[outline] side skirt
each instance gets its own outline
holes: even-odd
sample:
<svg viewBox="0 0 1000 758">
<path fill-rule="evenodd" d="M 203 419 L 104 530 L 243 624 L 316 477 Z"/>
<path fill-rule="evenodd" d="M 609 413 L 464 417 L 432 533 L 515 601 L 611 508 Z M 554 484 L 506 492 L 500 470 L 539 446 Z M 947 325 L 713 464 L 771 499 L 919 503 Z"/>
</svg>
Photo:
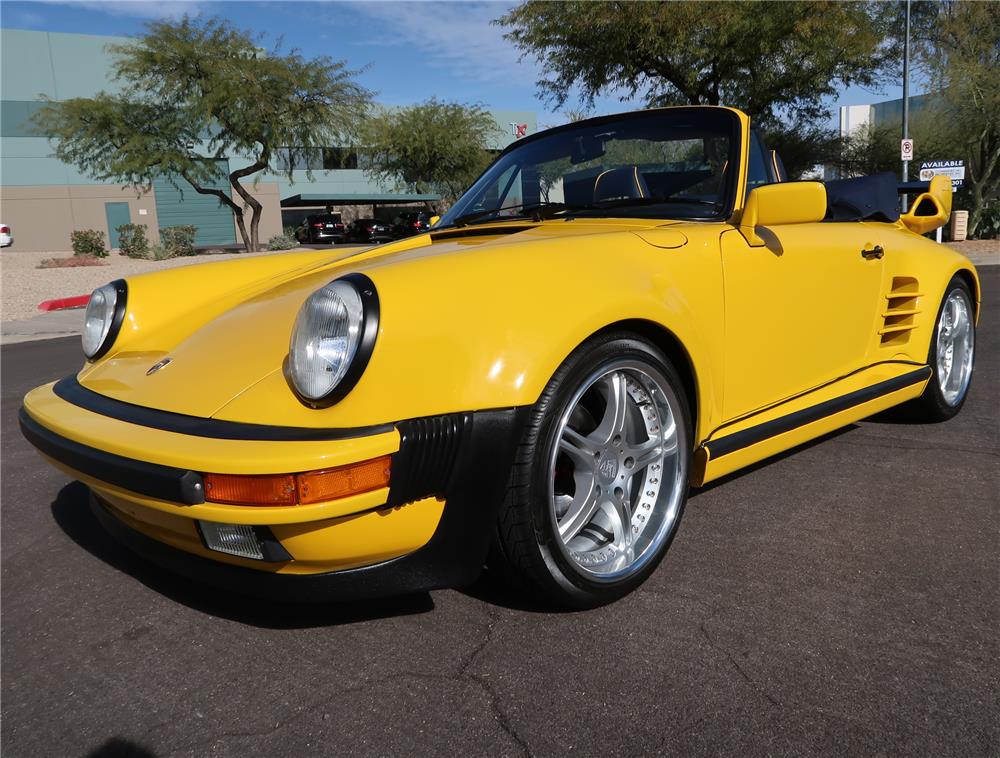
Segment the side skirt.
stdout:
<svg viewBox="0 0 1000 758">
<path fill-rule="evenodd" d="M 692 485 L 699 486 L 849 424 L 921 395 L 931 374 L 929 365 L 914 369 L 912 365 L 896 364 L 896 375 L 876 381 L 874 376 L 859 375 L 852 383 L 866 378 L 870 383 L 855 389 L 849 389 L 845 380 L 717 430 L 696 451 L 691 480 Z M 842 393 L 827 398 L 831 390 Z M 887 368 L 883 365 L 878 373 L 884 374 Z"/>
</svg>

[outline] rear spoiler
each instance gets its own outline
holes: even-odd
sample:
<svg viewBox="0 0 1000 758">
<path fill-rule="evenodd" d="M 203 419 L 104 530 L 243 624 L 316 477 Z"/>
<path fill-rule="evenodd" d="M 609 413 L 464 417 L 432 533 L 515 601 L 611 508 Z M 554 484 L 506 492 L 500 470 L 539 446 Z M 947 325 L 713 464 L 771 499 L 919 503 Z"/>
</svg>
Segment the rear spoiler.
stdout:
<svg viewBox="0 0 1000 758">
<path fill-rule="evenodd" d="M 909 229 L 919 234 L 923 234 L 943 226 L 950 218 L 952 206 L 952 184 L 949 176 L 935 175 L 930 182 L 908 182 L 899 185 L 901 194 L 908 192 L 922 192 L 914 200 L 908 212 L 900 217 L 900 221 Z"/>
</svg>

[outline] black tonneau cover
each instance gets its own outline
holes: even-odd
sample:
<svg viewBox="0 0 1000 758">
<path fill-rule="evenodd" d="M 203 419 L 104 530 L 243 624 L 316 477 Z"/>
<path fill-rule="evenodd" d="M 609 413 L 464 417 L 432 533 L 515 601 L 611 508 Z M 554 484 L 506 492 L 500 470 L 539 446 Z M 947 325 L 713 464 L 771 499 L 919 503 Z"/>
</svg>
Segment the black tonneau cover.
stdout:
<svg viewBox="0 0 1000 758">
<path fill-rule="evenodd" d="M 825 182 L 828 203 L 826 220 L 837 221 L 855 221 L 866 220 L 890 222 L 896 222 L 900 215 L 896 176 L 890 172 L 883 172 L 876 175 Z"/>
</svg>

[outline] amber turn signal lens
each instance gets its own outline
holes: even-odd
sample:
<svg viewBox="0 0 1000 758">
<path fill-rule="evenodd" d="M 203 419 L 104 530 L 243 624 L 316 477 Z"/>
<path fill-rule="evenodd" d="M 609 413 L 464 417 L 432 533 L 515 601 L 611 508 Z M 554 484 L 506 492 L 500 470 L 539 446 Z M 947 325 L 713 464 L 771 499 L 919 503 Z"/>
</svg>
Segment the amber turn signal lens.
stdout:
<svg viewBox="0 0 1000 758">
<path fill-rule="evenodd" d="M 296 501 L 296 484 L 294 475 L 264 475 L 260 476 L 213 474 L 206 474 L 204 478 L 206 500 L 224 504 L 269 506 L 274 505 L 294 505 Z"/>
<path fill-rule="evenodd" d="M 327 501 L 377 489 L 387 486 L 389 481 L 391 464 L 390 455 L 356 464 L 325 470 L 307 472 L 297 475 L 299 502 L 305 504 Z"/>
<path fill-rule="evenodd" d="M 391 456 L 384 456 L 379 458 L 335 468 L 292 474 L 268 475 L 247 475 L 205 474 L 204 479 L 207 501 L 224 504 L 266 506 L 280 506 L 323 502 L 366 492 L 388 486 L 391 469 Z"/>
</svg>

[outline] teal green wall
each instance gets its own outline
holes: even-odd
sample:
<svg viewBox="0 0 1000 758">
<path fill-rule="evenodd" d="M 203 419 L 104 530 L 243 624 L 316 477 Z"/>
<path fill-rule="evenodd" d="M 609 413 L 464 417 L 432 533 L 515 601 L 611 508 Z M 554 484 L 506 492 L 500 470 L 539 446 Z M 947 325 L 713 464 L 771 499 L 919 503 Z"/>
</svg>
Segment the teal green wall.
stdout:
<svg viewBox="0 0 1000 758">
<path fill-rule="evenodd" d="M 236 241 L 234 217 L 231 210 L 220 203 L 216 197 L 200 194 L 189 188 L 183 180 L 176 182 L 182 189 L 175 188 L 165 177 L 153 182 L 158 223 L 161 228 L 170 226 L 193 225 L 197 227 L 195 245 L 216 245 L 231 244 Z M 228 191 L 228 182 L 221 177 L 212 187 Z"/>
<path fill-rule="evenodd" d="M 118 227 L 131 222 L 129 204 L 126 202 L 105 202 L 105 210 L 108 233 L 109 247 L 114 248 L 119 248 L 119 240 Z"/>
<path fill-rule="evenodd" d="M 12 187 L 55 185 L 92 185 L 102 183 L 55 159 L 47 139 L 32 133 L 28 119 L 42 104 L 46 97 L 57 100 L 92 96 L 101 90 L 115 92 L 120 88 L 111 78 L 112 57 L 106 49 L 108 45 L 129 43 L 131 38 L 0 29 L 0 185 Z M 303 170 L 294 172 L 294 182 L 275 174 L 260 175 L 260 182 L 278 182 L 281 199 L 296 194 L 383 194 L 394 189 L 370 180 L 362 170 L 315 171 L 311 180 Z M 161 226 L 185 222 L 181 217 L 192 213 L 205 227 L 206 244 L 222 244 L 218 240 L 233 237 L 233 223 L 224 233 L 217 201 L 188 190 L 181 194 L 163 182 L 155 184 L 158 210 L 163 206 L 168 217 L 159 216 Z M 514 141 L 508 122 L 529 123 L 528 134 L 536 132 L 535 113 L 528 111 L 492 110 L 499 126 L 492 146 L 499 149 Z M 244 157 L 230 156 L 230 170 L 248 165 Z M 161 191 L 168 194 L 163 198 L 158 197 Z"/>
</svg>

